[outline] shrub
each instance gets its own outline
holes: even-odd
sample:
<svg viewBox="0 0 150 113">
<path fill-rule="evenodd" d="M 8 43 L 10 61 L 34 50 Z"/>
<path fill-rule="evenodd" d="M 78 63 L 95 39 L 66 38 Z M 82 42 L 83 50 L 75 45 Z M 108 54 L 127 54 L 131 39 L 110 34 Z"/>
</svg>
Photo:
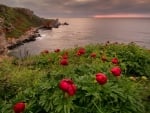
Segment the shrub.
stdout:
<svg viewBox="0 0 150 113">
<path fill-rule="evenodd" d="M 54 52 L 37 56 L 30 57 L 22 60 L 18 60 L 14 62 L 4 62 L 2 66 L 3 66 L 0 78 L 7 75 L 9 72 L 9 78 L 8 76 L 10 86 L 13 86 L 12 90 L 3 92 L 12 95 L 7 97 L 7 99 L 3 98 L 0 98 L 0 104 L 3 106 L 0 108 L 2 112 L 7 113 L 12 113 L 12 106 L 16 103 L 22 101 L 26 102 L 26 108 L 24 113 L 145 113 L 145 111 L 141 95 L 143 88 L 141 82 L 133 81 L 125 74 L 130 75 L 132 74 L 126 59 L 131 55 L 126 53 L 124 57 L 122 51 L 132 53 L 129 47 L 137 49 L 135 55 L 139 52 L 145 54 L 142 60 L 150 60 L 145 58 L 149 55 L 146 50 L 142 49 L 137 46 L 133 45 L 116 45 L 110 44 L 106 46 L 102 45 L 89 45 L 84 48 L 85 53 L 80 56 L 76 55 L 77 51 L 82 47 L 69 50 L 66 50 L 59 52 Z M 106 76 L 102 78 L 105 79 L 103 85 L 99 84 L 95 78 L 96 73 L 102 73 L 107 76 L 107 83 L 106 80 Z M 67 60 L 69 61 L 69 65 L 64 66 L 60 65 L 60 60 L 67 51 Z M 68 79 L 62 84 L 66 86 L 65 87 L 65 91 L 60 89 L 60 81 L 65 78 L 69 78 L 69 81 L 74 81 L 68 84 Z M 115 67 L 119 68 L 119 77 L 115 77 L 111 71 Z M 111 61 L 113 57 L 118 58 L 119 62 L 117 64 L 113 64 Z M 143 74 L 147 72 L 141 68 L 136 68 L 136 67 L 131 70 L 139 69 Z M 96 58 L 91 58 L 90 54 L 94 52 L 96 54 Z M 104 63 L 101 59 L 103 55 L 107 57 L 107 59 Z M 133 63 L 136 60 L 132 58 L 128 60 Z M 101 78 L 99 78 L 99 82 L 102 83 Z M 118 69 L 116 70 L 114 71 L 118 73 Z M 140 56 L 134 56 L 138 58 Z M 68 88 L 71 87 L 70 91 Z M 138 75 L 143 75 L 139 73 Z M 71 95 L 69 94 L 71 90 Z M 145 65 L 147 65 L 145 61 Z"/>
</svg>

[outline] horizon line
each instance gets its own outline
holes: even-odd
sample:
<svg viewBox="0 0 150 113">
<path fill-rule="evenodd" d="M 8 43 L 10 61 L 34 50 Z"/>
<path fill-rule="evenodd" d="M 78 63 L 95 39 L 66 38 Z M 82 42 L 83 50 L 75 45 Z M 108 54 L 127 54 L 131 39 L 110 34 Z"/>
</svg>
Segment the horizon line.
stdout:
<svg viewBox="0 0 150 113">
<path fill-rule="evenodd" d="M 149 13 L 148 15 L 144 14 L 112 14 L 108 15 L 94 15 L 93 18 L 150 18 L 150 17 Z"/>
</svg>

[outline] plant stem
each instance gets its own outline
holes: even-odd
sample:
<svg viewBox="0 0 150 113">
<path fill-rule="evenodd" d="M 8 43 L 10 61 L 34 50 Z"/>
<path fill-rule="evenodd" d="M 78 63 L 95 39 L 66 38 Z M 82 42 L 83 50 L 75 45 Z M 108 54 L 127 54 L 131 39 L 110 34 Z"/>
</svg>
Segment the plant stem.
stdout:
<svg viewBox="0 0 150 113">
<path fill-rule="evenodd" d="M 103 113 L 98 107 L 95 103 L 94 101 L 93 103 L 94 105 L 97 109 L 99 113 Z"/>
</svg>

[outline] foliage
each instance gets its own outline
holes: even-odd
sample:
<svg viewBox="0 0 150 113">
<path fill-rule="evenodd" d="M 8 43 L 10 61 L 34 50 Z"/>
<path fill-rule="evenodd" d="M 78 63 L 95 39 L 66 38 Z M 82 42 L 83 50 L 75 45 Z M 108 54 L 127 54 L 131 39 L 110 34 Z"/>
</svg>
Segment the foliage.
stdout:
<svg viewBox="0 0 150 113">
<path fill-rule="evenodd" d="M 60 52 L 49 52 L 36 56 L 28 57 L 23 59 L 19 59 L 7 60 L 1 63 L 0 74 L 0 92 L 4 92 L 0 96 L 0 108 L 2 113 L 12 113 L 12 106 L 16 103 L 20 101 L 26 102 L 26 109 L 23 113 L 146 113 L 145 110 L 149 110 L 145 103 L 148 101 L 143 101 L 150 93 L 144 93 L 143 91 L 147 92 L 145 78 L 143 75 L 149 77 L 148 73 L 147 75 L 148 70 L 143 69 L 144 67 L 148 69 L 150 60 L 149 58 L 150 52 L 140 47 L 133 44 L 123 45 L 125 44 L 110 44 L 106 45 L 102 44 L 95 45 L 89 45 L 84 48 L 84 53 L 80 55 L 76 54 L 81 49 L 78 47 L 74 49 L 64 50 Z M 73 96 L 69 96 L 58 87 L 59 81 L 65 78 L 69 78 L 72 79 L 77 87 L 77 93 Z M 104 73 L 108 79 L 106 84 L 100 85 L 96 80 L 96 73 Z M 110 72 L 111 68 L 117 66 L 121 67 L 122 73 L 120 77 L 116 77 Z M 61 65 L 60 62 L 63 57 L 62 56 L 67 53 L 68 65 Z M 119 64 L 114 64 L 110 61 L 115 57 L 119 59 Z M 134 80 L 127 76 L 135 74 L 139 76 Z M 107 57 L 107 61 L 101 60 L 101 57 L 105 55 Z M 90 57 L 91 53 L 95 53 L 97 57 Z M 138 67 L 139 65 L 143 65 L 143 68 Z M 135 67 L 134 63 L 137 63 L 137 67 Z M 8 82 L 4 81 L 6 77 Z M 133 73 L 134 70 L 137 73 Z M 145 64 L 140 64 L 143 62 Z M 9 86 L 8 88 L 5 86 Z"/>
<path fill-rule="evenodd" d="M 148 76 L 146 77 L 150 76 L 150 64 L 149 66 L 150 62 L 150 51 L 147 50 L 138 46 L 133 43 L 129 44 L 127 45 L 129 46 L 127 46 L 123 44 L 120 47 L 120 44 L 112 44 L 106 48 L 107 52 L 106 52 L 107 54 L 116 56 L 120 59 L 122 60 L 120 62 L 124 65 L 125 65 L 127 69 L 126 72 L 127 75 L 132 75 L 130 74 L 137 76 Z M 113 51 L 115 52 L 112 52 Z"/>
</svg>

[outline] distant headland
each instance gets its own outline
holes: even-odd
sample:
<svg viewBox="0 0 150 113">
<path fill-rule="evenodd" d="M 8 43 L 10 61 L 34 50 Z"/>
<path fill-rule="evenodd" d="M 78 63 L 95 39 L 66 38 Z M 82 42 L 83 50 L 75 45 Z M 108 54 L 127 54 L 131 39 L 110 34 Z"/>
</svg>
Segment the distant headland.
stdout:
<svg viewBox="0 0 150 113">
<path fill-rule="evenodd" d="M 34 41 L 37 36 L 40 36 L 39 32 L 38 34 L 38 29 L 47 29 L 58 28 L 61 24 L 58 19 L 49 19 L 41 18 L 35 15 L 34 12 L 29 9 L 23 8 L 13 7 L 9 7 L 5 5 L 0 4 L 0 41 L 0 55 L 5 54 L 6 54 L 8 49 L 12 49 L 18 46 L 30 41 Z M 68 23 L 63 23 L 63 25 L 68 25 Z"/>
</svg>

